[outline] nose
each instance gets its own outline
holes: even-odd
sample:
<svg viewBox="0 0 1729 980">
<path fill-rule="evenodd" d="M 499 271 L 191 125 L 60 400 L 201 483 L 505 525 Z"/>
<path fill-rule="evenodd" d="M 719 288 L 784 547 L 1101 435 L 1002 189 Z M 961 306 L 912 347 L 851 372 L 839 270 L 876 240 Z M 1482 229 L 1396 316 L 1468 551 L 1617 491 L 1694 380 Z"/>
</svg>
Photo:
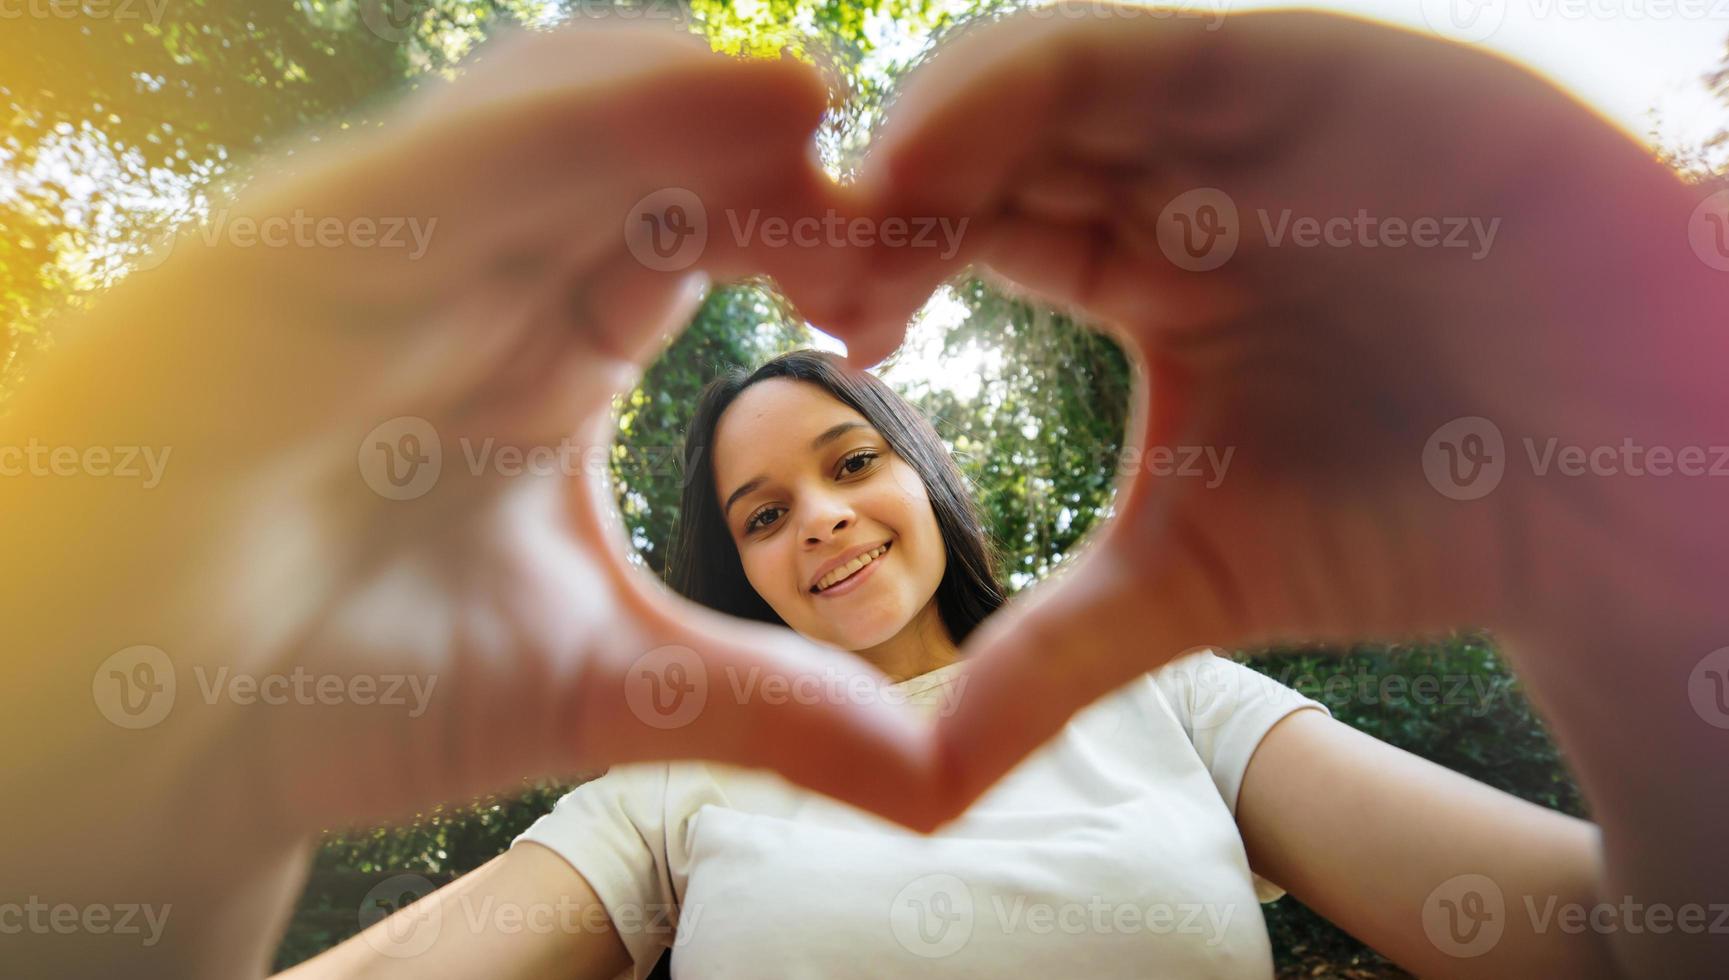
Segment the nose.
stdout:
<svg viewBox="0 0 1729 980">
<path fill-rule="evenodd" d="M 816 545 L 832 538 L 856 521 L 856 516 L 843 497 L 831 493 L 809 496 L 801 529 L 801 535 L 805 545 Z"/>
</svg>

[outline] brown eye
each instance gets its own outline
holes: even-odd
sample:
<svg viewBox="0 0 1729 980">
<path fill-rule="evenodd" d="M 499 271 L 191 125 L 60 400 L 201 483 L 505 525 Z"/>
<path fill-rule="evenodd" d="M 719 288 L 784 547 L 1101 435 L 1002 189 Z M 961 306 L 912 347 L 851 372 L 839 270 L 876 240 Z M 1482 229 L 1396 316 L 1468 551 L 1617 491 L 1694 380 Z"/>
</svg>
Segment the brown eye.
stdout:
<svg viewBox="0 0 1729 980">
<path fill-rule="evenodd" d="M 840 465 L 843 472 L 849 474 L 855 474 L 866 469 L 871 462 L 878 458 L 879 454 L 871 450 L 859 450 L 843 459 Z"/>
<path fill-rule="evenodd" d="M 766 527 L 773 522 L 772 518 L 766 520 L 764 515 L 777 514 L 782 508 L 770 506 L 761 509 L 748 518 L 745 525 L 745 533 L 750 533 L 762 527 Z"/>
</svg>

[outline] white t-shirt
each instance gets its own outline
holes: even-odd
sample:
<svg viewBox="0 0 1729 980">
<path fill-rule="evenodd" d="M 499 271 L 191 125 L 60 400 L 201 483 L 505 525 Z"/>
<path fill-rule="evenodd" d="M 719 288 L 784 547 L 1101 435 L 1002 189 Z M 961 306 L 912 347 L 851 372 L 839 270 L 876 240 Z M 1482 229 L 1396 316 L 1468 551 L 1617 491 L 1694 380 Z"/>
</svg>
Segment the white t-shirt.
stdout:
<svg viewBox="0 0 1729 980">
<path fill-rule="evenodd" d="M 570 792 L 520 837 L 562 854 L 598 894 L 635 963 L 634 976 L 646 977 L 669 944 L 678 978 L 1078 977 L 1271 978 L 1271 947 L 1259 905 L 1284 893 L 1251 873 L 1233 814 L 1242 776 L 1259 741 L 1278 720 L 1300 707 L 1326 708 L 1258 672 L 1203 651 L 1174 661 L 1087 707 L 947 828 L 926 837 L 792 785 L 771 774 L 691 762 L 622 765 Z M 966 677 L 958 663 L 903 682 L 902 691 L 925 712 L 941 712 L 957 697 Z"/>
</svg>

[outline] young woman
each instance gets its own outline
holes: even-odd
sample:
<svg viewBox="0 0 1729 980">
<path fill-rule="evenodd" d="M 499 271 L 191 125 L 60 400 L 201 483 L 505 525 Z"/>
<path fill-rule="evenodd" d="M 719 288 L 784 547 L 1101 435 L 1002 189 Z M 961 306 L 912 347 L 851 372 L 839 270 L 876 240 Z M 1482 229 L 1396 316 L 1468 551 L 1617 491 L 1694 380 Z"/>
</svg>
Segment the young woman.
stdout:
<svg viewBox="0 0 1729 980">
<path fill-rule="evenodd" d="M 1514 903 L 1531 895 L 1542 905 L 1591 903 L 1598 840 L 1592 825 L 1516 800 L 1338 724 L 1323 706 L 1257 673 L 1204 650 L 1182 657 L 1095 703 L 950 826 L 924 837 L 760 773 L 693 763 L 625 765 L 573 790 L 492 863 L 291 972 L 291 976 L 611 977 L 626 969 L 645 978 L 670 946 L 676 976 L 815 977 L 954 976 L 1270 977 L 1271 949 L 1259 905 L 1290 890 L 1414 971 L 1592 976 L 1610 969 L 1591 936 L 1533 925 Z M 890 675 L 912 711 L 943 712 L 966 694 L 956 647 L 1002 602 L 985 537 L 961 475 L 928 422 L 875 377 L 845 373 L 829 355 L 801 350 L 709 385 L 686 439 L 687 481 L 670 578 L 683 595 L 732 615 L 785 624 L 807 637 L 855 652 Z M 1489 922 L 1470 896 L 1473 873 L 1493 876 L 1506 912 Z M 711 678 L 711 690 L 748 683 Z"/>
</svg>

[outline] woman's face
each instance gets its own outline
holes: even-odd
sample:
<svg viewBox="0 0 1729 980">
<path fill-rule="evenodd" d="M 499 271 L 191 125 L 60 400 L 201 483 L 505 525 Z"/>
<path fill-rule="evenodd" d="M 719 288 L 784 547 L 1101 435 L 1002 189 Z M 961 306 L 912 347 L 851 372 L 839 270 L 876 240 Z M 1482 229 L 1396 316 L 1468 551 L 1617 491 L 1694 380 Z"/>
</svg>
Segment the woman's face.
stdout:
<svg viewBox="0 0 1729 980">
<path fill-rule="evenodd" d="M 852 651 L 869 649 L 891 639 L 931 603 L 945 570 L 946 552 L 924 485 L 914 469 L 891 451 L 885 439 L 864 417 L 816 385 L 787 379 L 771 379 L 749 386 L 725 410 L 716 427 L 712 461 L 720 504 L 750 584 L 792 629 L 812 639 Z"/>
</svg>

